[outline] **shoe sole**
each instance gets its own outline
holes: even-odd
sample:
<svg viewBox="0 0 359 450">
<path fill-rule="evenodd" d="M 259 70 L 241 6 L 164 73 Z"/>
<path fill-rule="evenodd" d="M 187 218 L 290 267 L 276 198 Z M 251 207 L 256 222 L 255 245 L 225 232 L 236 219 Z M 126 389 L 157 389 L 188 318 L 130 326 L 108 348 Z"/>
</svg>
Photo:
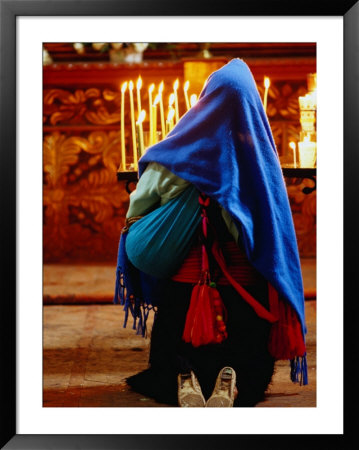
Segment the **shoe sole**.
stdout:
<svg viewBox="0 0 359 450">
<path fill-rule="evenodd" d="M 203 407 L 205 406 L 205 402 L 200 395 L 201 394 L 188 394 L 182 398 L 179 402 L 180 407 Z"/>
<path fill-rule="evenodd" d="M 193 385 L 191 377 L 182 381 L 180 374 L 178 377 L 178 403 L 180 407 L 205 407 L 205 400 L 202 393 L 196 391 Z M 191 391 L 187 393 L 182 392 L 185 390 Z"/>
<path fill-rule="evenodd" d="M 223 368 L 217 378 L 215 387 L 213 392 L 211 396 L 206 403 L 206 407 L 232 407 L 234 402 L 234 390 L 236 382 L 236 375 L 233 369 L 231 369 L 231 374 L 226 374 L 225 372 L 227 368 Z"/>
</svg>

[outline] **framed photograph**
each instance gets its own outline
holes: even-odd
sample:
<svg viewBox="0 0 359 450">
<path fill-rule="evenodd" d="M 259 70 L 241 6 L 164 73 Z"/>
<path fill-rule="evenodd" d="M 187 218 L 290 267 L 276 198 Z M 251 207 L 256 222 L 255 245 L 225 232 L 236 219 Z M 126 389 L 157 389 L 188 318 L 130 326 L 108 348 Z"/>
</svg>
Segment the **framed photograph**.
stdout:
<svg viewBox="0 0 359 450">
<path fill-rule="evenodd" d="M 359 160 L 355 150 L 358 137 L 358 29 L 359 9 L 357 1 L 347 1 L 331 7 L 321 2 L 291 5 L 283 1 L 270 5 L 263 1 L 211 4 L 176 2 L 171 4 L 161 1 L 92 1 L 86 2 L 1 0 L 1 129 L 2 237 L 2 284 L 5 288 L 2 304 L 3 358 L 4 387 L 1 397 L 6 419 L 2 424 L 1 442 L 2 448 L 210 448 L 267 445 L 296 445 L 325 440 L 328 448 L 344 447 L 344 438 L 350 439 L 354 423 L 348 412 L 355 373 L 354 354 L 354 307 L 353 262 L 356 258 L 358 221 L 355 212 L 356 206 L 354 181 Z M 295 404 L 291 407 L 254 408 L 208 409 L 201 415 L 196 408 L 145 407 L 114 407 L 110 405 L 78 404 L 70 399 L 81 396 L 80 390 L 67 393 L 67 403 L 60 406 L 44 399 L 43 360 L 44 336 L 43 332 L 44 262 L 61 254 L 60 241 L 54 234 L 45 246 L 43 197 L 48 193 L 43 173 L 46 133 L 56 137 L 52 128 L 73 119 L 71 132 L 81 126 L 81 114 L 86 114 L 94 122 L 104 120 L 103 110 L 79 111 L 80 100 L 66 96 L 71 90 L 44 89 L 47 75 L 43 65 L 44 58 L 52 56 L 43 43 L 58 44 L 60 54 L 69 42 L 80 53 L 73 44 L 91 42 L 202 43 L 201 52 L 209 52 L 204 43 L 301 43 L 314 45 L 317 65 L 318 117 L 317 254 L 317 391 L 315 404 Z M 83 211 L 73 202 L 66 222 L 75 225 L 67 229 L 76 234 L 77 220 L 87 221 Z M 96 152 L 91 150 L 83 162 L 82 173 L 98 163 Z M 85 149 L 87 140 L 99 143 L 101 138 L 94 125 L 80 144 Z M 105 240 L 93 241 L 93 249 L 107 249 Z M 106 122 L 109 130 L 120 125 L 114 116 Z M 57 95 L 62 107 L 55 111 L 51 103 Z M 53 206 L 60 191 L 50 191 Z M 113 100 L 115 94 L 107 90 L 104 98 Z M 287 164 L 288 154 L 283 152 L 281 161 Z M 82 246 L 70 254 L 81 256 Z M 68 157 L 76 145 L 70 141 Z M 51 383 L 58 388 L 58 379 L 54 376 Z M 344 262 L 352 267 L 344 273 Z M 89 98 L 96 94 L 88 89 Z M 93 46 L 92 57 L 97 57 Z M 101 109 L 101 98 L 96 105 Z"/>
</svg>

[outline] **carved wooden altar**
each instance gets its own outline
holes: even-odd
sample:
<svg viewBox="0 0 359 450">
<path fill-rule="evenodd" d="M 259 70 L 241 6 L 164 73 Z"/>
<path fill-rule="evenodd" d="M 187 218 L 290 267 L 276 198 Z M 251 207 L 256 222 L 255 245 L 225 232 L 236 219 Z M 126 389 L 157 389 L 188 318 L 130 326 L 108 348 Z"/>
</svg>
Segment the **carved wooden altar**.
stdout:
<svg viewBox="0 0 359 450">
<path fill-rule="evenodd" d="M 118 181 L 116 175 L 120 162 L 120 87 L 122 82 L 137 79 L 140 74 L 146 85 L 163 81 L 168 90 L 176 78 L 183 84 L 187 76 L 192 59 L 188 58 L 180 61 L 168 62 L 145 61 L 141 64 L 114 64 L 101 62 L 71 63 L 56 63 L 43 68 L 43 148 L 44 182 L 43 198 L 44 208 L 44 262 L 115 262 L 118 242 L 128 204 L 128 194 L 125 188 L 126 181 Z M 271 86 L 269 90 L 267 111 L 276 144 L 282 161 L 289 162 L 288 143 L 292 140 L 297 140 L 300 128 L 298 98 L 307 92 L 306 74 L 316 72 L 314 56 L 257 58 L 248 56 L 245 60 L 251 68 L 262 96 L 264 75 L 271 77 Z M 287 184 L 301 256 L 314 256 L 316 243 L 316 193 L 303 194 L 304 186 L 312 187 L 312 181 L 307 179 L 287 178 Z M 126 142 L 130 149 L 131 132 L 128 108 L 126 114 Z M 216 62 L 220 65 L 232 58 L 219 57 Z M 145 88 L 141 94 L 144 105 L 148 101 Z M 180 110 L 184 111 L 184 99 L 180 98 Z"/>
</svg>

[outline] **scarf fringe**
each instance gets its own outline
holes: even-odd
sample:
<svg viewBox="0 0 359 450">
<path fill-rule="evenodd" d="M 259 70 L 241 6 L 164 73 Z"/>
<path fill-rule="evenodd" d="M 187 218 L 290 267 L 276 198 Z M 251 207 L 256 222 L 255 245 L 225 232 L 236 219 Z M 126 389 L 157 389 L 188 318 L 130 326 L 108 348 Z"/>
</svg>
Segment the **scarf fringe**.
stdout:
<svg viewBox="0 0 359 450">
<path fill-rule="evenodd" d="M 290 368 L 291 366 L 290 377 L 292 382 L 297 383 L 299 382 L 300 386 L 309 384 L 308 383 L 308 373 L 307 364 L 306 353 L 301 357 L 297 357 L 291 360 L 290 361 Z"/>
<path fill-rule="evenodd" d="M 114 304 L 118 304 L 123 305 L 125 300 L 125 292 L 124 277 L 121 271 L 117 267 L 116 274 L 115 291 L 113 300 Z"/>
<path fill-rule="evenodd" d="M 114 300 L 114 304 L 119 304 L 124 306 L 125 317 L 124 318 L 123 328 L 127 327 L 129 316 L 131 315 L 133 319 L 132 329 L 136 331 L 136 335 L 142 335 L 142 337 L 147 337 L 147 322 L 150 312 L 154 311 L 156 317 L 156 309 L 151 305 L 147 304 L 140 298 L 126 292 L 126 288 L 123 284 L 124 276 L 119 270 L 117 273 L 116 280 Z"/>
<path fill-rule="evenodd" d="M 147 321 L 151 310 L 154 310 L 156 318 L 156 309 L 148 301 L 144 300 L 152 296 L 136 293 L 134 287 L 140 283 L 139 272 L 129 262 L 125 248 L 127 233 L 123 232 L 120 239 L 118 250 L 115 287 L 113 303 L 122 305 L 125 313 L 124 318 L 123 328 L 126 328 L 130 314 L 133 319 L 132 329 L 135 330 L 137 335 L 142 335 L 143 337 L 147 337 Z"/>
</svg>

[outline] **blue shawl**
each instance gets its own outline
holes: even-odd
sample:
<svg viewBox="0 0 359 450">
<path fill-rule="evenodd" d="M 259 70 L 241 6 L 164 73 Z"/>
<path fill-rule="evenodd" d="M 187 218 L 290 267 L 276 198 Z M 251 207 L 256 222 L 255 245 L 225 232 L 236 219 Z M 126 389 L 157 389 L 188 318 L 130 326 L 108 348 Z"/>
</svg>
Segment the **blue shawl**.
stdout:
<svg viewBox="0 0 359 450">
<path fill-rule="evenodd" d="M 199 190 L 214 199 L 229 213 L 237 228 L 248 258 L 253 265 L 276 289 L 280 297 L 288 301 L 298 314 L 304 335 L 306 331 L 304 312 L 304 297 L 300 263 L 292 216 L 285 184 L 270 127 L 252 74 L 246 63 L 240 59 L 234 59 L 210 75 L 199 97 L 199 101 L 179 121 L 165 139 L 149 148 L 145 155 L 139 161 L 139 177 L 143 173 L 148 163 L 157 161 L 178 176 L 190 182 Z"/>
</svg>

